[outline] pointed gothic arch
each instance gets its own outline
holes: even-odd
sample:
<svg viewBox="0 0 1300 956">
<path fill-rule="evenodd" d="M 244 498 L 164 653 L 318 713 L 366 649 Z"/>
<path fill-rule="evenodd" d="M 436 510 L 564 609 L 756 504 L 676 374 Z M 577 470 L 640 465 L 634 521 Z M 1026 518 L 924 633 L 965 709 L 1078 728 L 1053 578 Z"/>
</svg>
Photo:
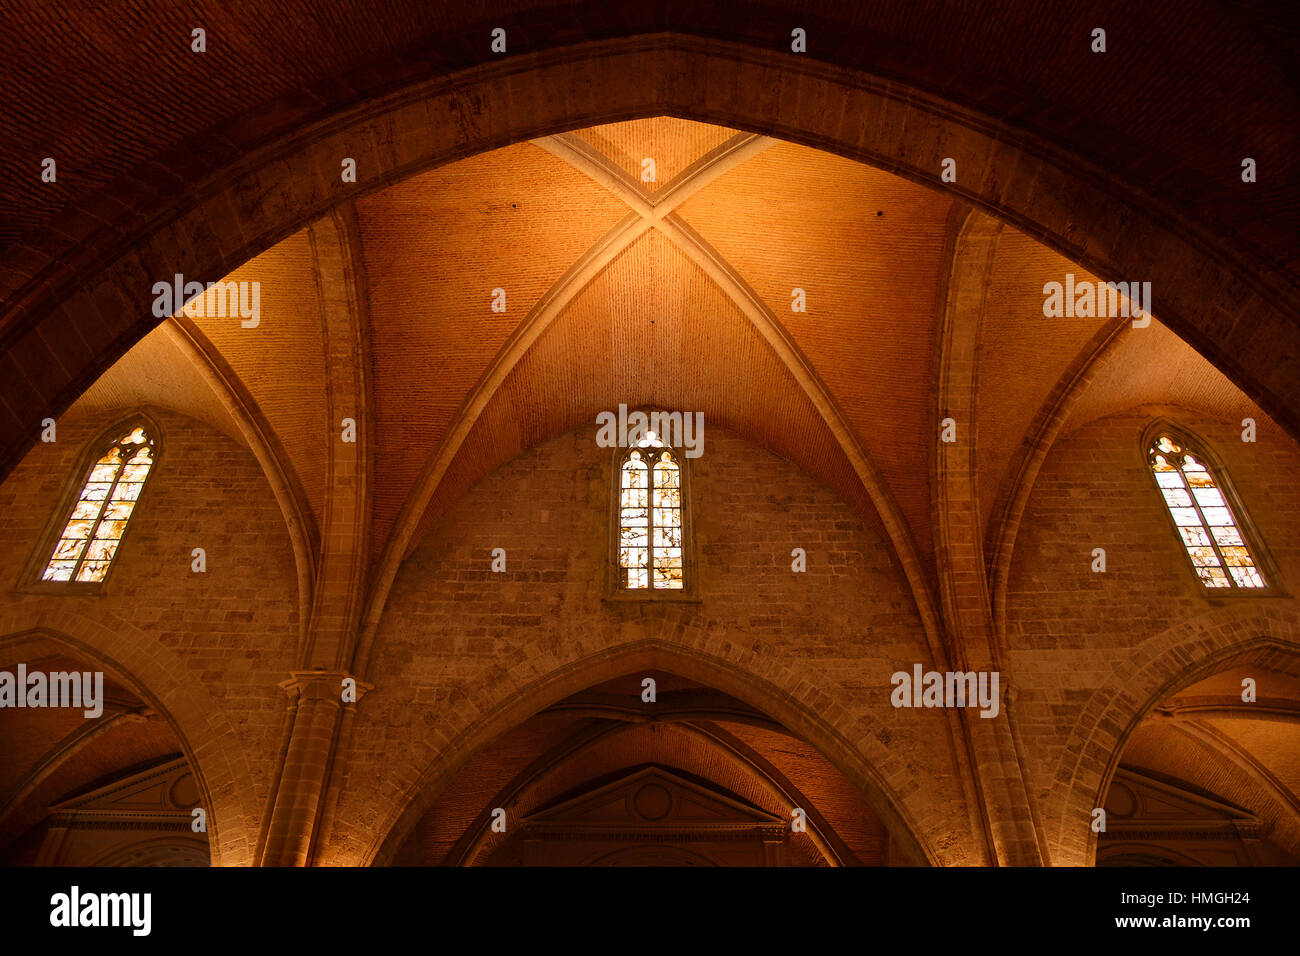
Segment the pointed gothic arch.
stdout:
<svg viewBox="0 0 1300 956">
<path fill-rule="evenodd" d="M 162 436 L 158 424 L 143 411 L 135 411 L 114 421 L 85 446 L 31 558 L 22 576 L 24 586 L 44 592 L 74 594 L 99 593 L 106 587 L 131 526 L 131 520 L 147 499 L 147 492 L 161 456 Z"/>
<path fill-rule="evenodd" d="M 627 447 L 616 447 L 611 478 L 611 544 L 609 593 L 614 597 L 634 599 L 693 599 L 697 593 L 698 577 L 693 545 L 693 496 L 690 477 L 690 458 L 677 439 L 664 433 L 674 419 L 680 422 L 688 413 L 669 413 L 656 410 L 630 413 L 645 416 L 650 426 L 642 433 L 629 433 Z"/>
<path fill-rule="evenodd" d="M 1206 441 L 1182 427 L 1162 418 L 1151 423 L 1142 433 L 1142 445 L 1148 469 L 1172 525 L 1173 532 L 1207 596 L 1263 596 L 1282 592 L 1276 564 L 1269 556 L 1266 547 L 1224 465 Z"/>
</svg>

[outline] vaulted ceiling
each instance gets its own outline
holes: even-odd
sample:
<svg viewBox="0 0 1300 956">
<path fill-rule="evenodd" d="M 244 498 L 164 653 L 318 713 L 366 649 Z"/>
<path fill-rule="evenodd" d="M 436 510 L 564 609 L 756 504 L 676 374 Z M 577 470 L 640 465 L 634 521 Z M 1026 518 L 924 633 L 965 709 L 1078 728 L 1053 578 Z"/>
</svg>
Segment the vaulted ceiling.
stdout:
<svg viewBox="0 0 1300 956">
<path fill-rule="evenodd" d="M 994 539 L 1007 503 L 1033 475 L 1026 456 L 1042 437 L 1139 404 L 1182 405 L 1229 417 L 1264 416 L 1225 377 L 1158 322 L 1140 330 L 1121 320 L 1043 318 L 1043 284 L 1088 274 L 1038 242 L 929 189 L 865 165 L 790 143 L 665 116 L 597 127 L 498 149 L 398 183 L 279 243 L 228 277 L 261 284 L 261 319 L 253 329 L 232 318 L 177 316 L 150 334 L 81 397 L 81 409 L 106 409 L 142 403 L 171 407 L 250 443 L 317 540 L 328 516 L 331 458 L 343 417 L 356 417 L 368 441 L 369 563 L 397 562 L 472 483 L 537 442 L 593 421 L 599 411 L 643 404 L 703 412 L 709 424 L 739 431 L 824 481 L 886 535 L 917 590 L 935 586 L 933 441 L 949 407 L 969 407 L 977 456 L 975 481 L 982 536 Z M 961 324 L 979 365 L 968 396 L 945 394 L 943 317 Z M 339 359 L 335 320 L 347 312 L 361 340 L 351 359 Z M 354 407 L 339 407 L 339 362 L 363 383 Z M 498 288 L 505 292 L 505 312 L 491 308 Z M 804 291 L 806 311 L 794 311 L 795 289 Z"/>
</svg>

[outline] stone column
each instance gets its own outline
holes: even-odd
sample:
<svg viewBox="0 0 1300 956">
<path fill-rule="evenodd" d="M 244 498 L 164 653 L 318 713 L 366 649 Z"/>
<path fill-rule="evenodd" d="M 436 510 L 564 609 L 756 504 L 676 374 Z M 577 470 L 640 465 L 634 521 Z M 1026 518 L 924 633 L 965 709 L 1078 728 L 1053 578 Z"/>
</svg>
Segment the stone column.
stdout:
<svg viewBox="0 0 1300 956">
<path fill-rule="evenodd" d="M 275 796 L 270 827 L 260 863 L 264 866 L 304 866 L 307 862 L 323 802 L 341 714 L 344 708 L 355 706 L 352 702 L 344 702 L 345 681 L 352 676 L 343 672 L 293 672 L 291 679 L 279 684 L 296 703 L 290 739 Z M 358 702 L 371 685 L 355 681 L 355 698 Z"/>
</svg>

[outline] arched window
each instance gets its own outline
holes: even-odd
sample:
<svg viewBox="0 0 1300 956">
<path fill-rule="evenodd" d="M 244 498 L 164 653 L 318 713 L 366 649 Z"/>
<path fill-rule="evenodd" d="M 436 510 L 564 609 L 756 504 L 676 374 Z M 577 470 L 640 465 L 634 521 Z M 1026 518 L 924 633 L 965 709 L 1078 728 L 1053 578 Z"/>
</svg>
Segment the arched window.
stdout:
<svg viewBox="0 0 1300 956">
<path fill-rule="evenodd" d="M 687 588 L 685 538 L 686 515 L 682 463 L 676 452 L 650 432 L 622 456 L 618 479 L 616 567 L 618 588 L 630 591 L 681 591 Z"/>
<path fill-rule="evenodd" d="M 1235 515 L 1226 483 L 1217 476 L 1203 453 L 1190 447 L 1186 440 L 1172 432 L 1156 431 L 1147 452 L 1150 467 L 1181 541 L 1201 582 L 1208 589 L 1255 590 L 1268 588 L 1259 562 L 1251 551 L 1240 519 L 1245 513 Z"/>
<path fill-rule="evenodd" d="M 136 425 L 128 428 L 92 462 L 86 479 L 48 559 L 41 577 L 41 581 L 94 583 L 103 581 L 119 548 L 120 541 L 149 475 L 154 459 L 154 442 L 142 426 Z"/>
</svg>

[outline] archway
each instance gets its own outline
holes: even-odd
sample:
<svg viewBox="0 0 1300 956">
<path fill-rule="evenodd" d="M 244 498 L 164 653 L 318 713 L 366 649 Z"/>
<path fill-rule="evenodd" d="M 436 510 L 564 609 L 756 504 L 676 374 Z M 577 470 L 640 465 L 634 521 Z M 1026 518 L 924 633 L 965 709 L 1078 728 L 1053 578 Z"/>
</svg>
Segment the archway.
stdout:
<svg viewBox="0 0 1300 956">
<path fill-rule="evenodd" d="M 0 747 L 9 757 L 0 775 L 0 857 L 11 865 L 74 866 L 124 865 L 134 860 L 149 860 L 148 865 L 209 865 L 207 832 L 194 833 L 192 823 L 200 802 L 200 783 L 170 720 L 134 691 L 135 683 L 76 650 L 70 642 L 34 633 L 0 643 L 0 668 L 27 706 L 7 713 Z"/>
<path fill-rule="evenodd" d="M 516 692 L 498 694 L 498 701 L 439 754 L 406 792 L 404 807 L 379 827 L 364 862 L 381 865 L 393 864 L 420 824 L 464 768 L 503 735 L 550 708 L 583 707 L 582 692 L 610 681 L 629 681 L 627 675 L 670 674 L 688 690 L 708 689 L 725 696 L 712 698 L 707 714 L 719 716 L 718 701 L 729 701 L 731 717 L 782 728 L 785 733 L 803 741 L 854 788 L 891 837 L 897 851 L 894 860 L 914 864 L 941 862 L 932 844 L 932 830 L 946 824 L 897 794 L 897 786 L 905 781 L 887 776 L 863 757 L 863 751 L 885 763 L 889 756 L 876 744 L 849 746 L 841 731 L 823 720 L 815 707 L 784 692 L 769 678 L 730 661 L 728 656 L 653 640 L 626 644 L 587 656 L 573 665 L 562 667 Z M 508 777 L 500 786 L 511 792 L 523 792 L 521 781 L 511 790 Z M 321 863 L 345 862 L 331 859 L 331 848 L 326 846 Z M 492 682 L 497 687 L 514 684 L 509 678 Z"/>
<path fill-rule="evenodd" d="M 1097 865 L 1153 865 L 1151 857 L 1181 865 L 1207 866 L 1296 865 L 1300 860 L 1300 779 L 1293 756 L 1300 747 L 1300 656 L 1265 662 L 1249 652 L 1222 663 L 1162 700 L 1131 731 L 1105 797 L 1106 830 L 1098 834 Z"/>
<path fill-rule="evenodd" d="M 1201 697 L 1207 681 L 1235 681 L 1240 694 L 1242 675 L 1269 675 L 1268 686 L 1283 705 L 1295 693 L 1284 686 L 1300 668 L 1300 656 L 1290 635 L 1295 633 L 1295 622 L 1287 616 L 1262 612 L 1244 616 L 1233 606 L 1154 636 L 1119 668 L 1105 688 L 1096 692 L 1076 723 L 1074 736 L 1081 742 L 1063 754 L 1057 766 L 1070 774 L 1071 784 L 1055 839 L 1055 862 L 1087 865 L 1099 860 L 1099 833 L 1092 828 L 1096 808 L 1104 809 L 1117 777 L 1134 797 L 1121 800 L 1119 817 L 1142 820 L 1144 808 L 1157 800 L 1175 805 L 1200 798 L 1205 815 L 1230 822 L 1241 817 L 1242 829 L 1251 829 L 1238 802 L 1244 797 L 1273 805 L 1273 819 L 1297 811 L 1277 789 L 1251 784 L 1255 797 L 1239 794 L 1227 795 L 1207 779 L 1184 793 L 1188 769 L 1137 765 L 1121 775 L 1122 761 L 1143 725 L 1166 720 L 1186 702 L 1182 695 Z M 1203 755 L 1234 750 L 1240 758 L 1241 747 L 1214 746 L 1204 739 L 1196 750 Z M 1216 706 L 1224 706 L 1226 685 L 1215 687 Z M 1143 752 L 1151 753 L 1150 738 L 1144 742 Z M 1172 846 L 1165 849 L 1186 854 L 1186 849 Z M 1152 800 L 1142 796 L 1151 790 Z"/>
<path fill-rule="evenodd" d="M 807 866 L 879 865 L 903 863 L 898 847 L 860 792 L 815 749 L 758 711 L 718 691 L 660 670 L 608 680 L 546 708 L 478 752 L 457 774 L 393 858 L 398 865 L 730 865 Z"/>
<path fill-rule="evenodd" d="M 81 753 L 81 747 L 137 719 L 155 719 L 162 728 L 152 750 L 130 751 L 146 763 L 125 768 L 130 772 L 154 773 L 179 795 L 164 809 L 189 811 L 190 805 L 204 808 L 212 866 L 249 865 L 256 832 L 254 809 L 247 800 L 254 791 L 239 747 L 230 745 L 235 732 L 203 685 L 189 677 L 167 650 L 123 620 L 92 621 L 68 610 L 56 613 L 34 607 L 26 612 L 18 607 L 0 618 L 0 655 L 6 667 L 34 656 L 104 671 L 106 683 L 123 689 L 116 706 L 102 714 L 112 722 L 106 731 L 93 727 L 63 739 L 51 752 L 34 761 L 35 774 L 27 773 L 14 790 L 20 802 L 46 795 L 39 785 L 54 778 L 64 756 Z M 98 781 L 88 777 L 73 783 L 74 792 Z M 178 748 L 185 766 L 163 758 Z M 77 761 L 91 770 L 94 762 Z M 173 746 L 158 749 L 164 739 Z M 188 772 L 189 783 L 177 783 Z"/>
</svg>

